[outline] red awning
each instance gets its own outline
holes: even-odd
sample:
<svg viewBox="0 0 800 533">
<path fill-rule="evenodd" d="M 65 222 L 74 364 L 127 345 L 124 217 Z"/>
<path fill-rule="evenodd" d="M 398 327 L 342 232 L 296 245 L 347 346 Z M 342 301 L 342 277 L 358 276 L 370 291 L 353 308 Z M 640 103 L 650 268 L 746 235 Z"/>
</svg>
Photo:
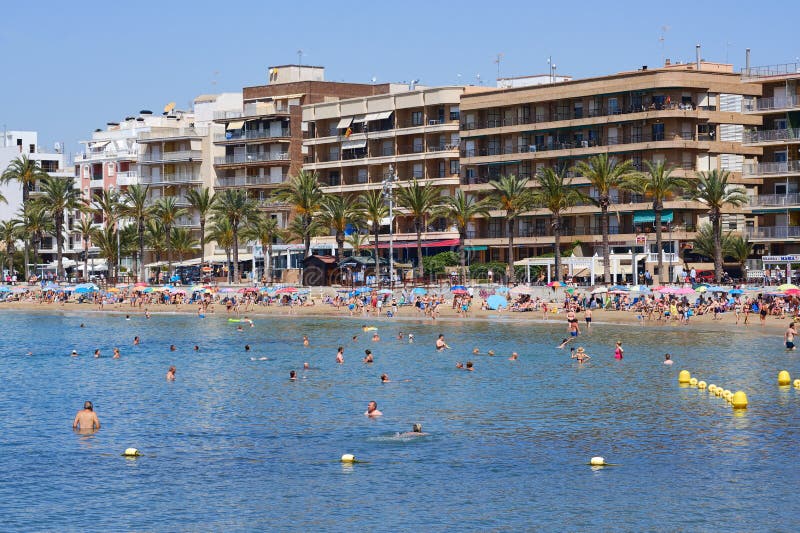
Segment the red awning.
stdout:
<svg viewBox="0 0 800 533">
<path fill-rule="evenodd" d="M 459 245 L 459 239 L 445 239 L 447 240 L 425 241 L 421 243 L 422 248 L 441 247 L 454 247 Z M 416 241 L 403 241 L 393 243 L 393 248 L 397 249 L 404 248 L 416 248 Z M 378 246 L 379 249 L 388 249 L 390 245 L 386 242 L 381 242 Z M 374 248 L 374 244 L 370 247 Z"/>
</svg>

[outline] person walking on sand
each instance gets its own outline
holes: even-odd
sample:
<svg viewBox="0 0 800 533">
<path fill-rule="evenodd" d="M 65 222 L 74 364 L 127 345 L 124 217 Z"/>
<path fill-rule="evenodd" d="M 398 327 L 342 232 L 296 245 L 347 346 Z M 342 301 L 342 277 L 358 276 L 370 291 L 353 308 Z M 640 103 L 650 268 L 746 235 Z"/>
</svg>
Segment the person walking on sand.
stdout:
<svg viewBox="0 0 800 533">
<path fill-rule="evenodd" d="M 96 414 L 93 410 L 93 405 L 91 401 L 86 401 L 84 404 L 84 408 L 76 414 L 72 427 L 75 429 L 84 431 L 98 429 L 101 427 L 99 420 Z"/>
</svg>

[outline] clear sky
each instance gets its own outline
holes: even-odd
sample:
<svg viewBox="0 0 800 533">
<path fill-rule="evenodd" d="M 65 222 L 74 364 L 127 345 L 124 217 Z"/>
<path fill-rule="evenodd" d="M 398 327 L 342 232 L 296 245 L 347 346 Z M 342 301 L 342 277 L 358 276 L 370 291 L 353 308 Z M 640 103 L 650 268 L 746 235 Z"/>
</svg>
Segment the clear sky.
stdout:
<svg viewBox="0 0 800 533">
<path fill-rule="evenodd" d="M 798 0 L 749 2 L 717 1 L 672 2 L 590 1 L 549 2 L 488 0 L 371 2 L 329 1 L 232 1 L 136 0 L 131 2 L 42 0 L 4 3 L 0 11 L 0 128 L 39 130 L 41 143 L 65 142 L 67 152 L 79 151 L 78 140 L 89 138 L 92 131 L 144 109 L 159 111 L 171 100 L 186 109 L 194 96 L 208 92 L 240 91 L 243 86 L 265 84 L 269 65 L 296 63 L 301 49 L 303 63 L 326 66 L 326 79 L 334 81 L 377 82 L 419 80 L 423 85 L 464 84 L 493 84 L 497 74 L 496 55 L 503 53 L 499 71 L 506 76 L 548 72 L 547 58 L 551 55 L 559 73 L 587 77 L 661 64 L 664 57 L 693 62 L 696 42 L 702 45 L 705 60 L 732 62 L 737 70 L 744 64 L 745 47 L 752 48 L 752 66 L 796 61 L 800 50 L 796 35 L 800 9 Z"/>
</svg>

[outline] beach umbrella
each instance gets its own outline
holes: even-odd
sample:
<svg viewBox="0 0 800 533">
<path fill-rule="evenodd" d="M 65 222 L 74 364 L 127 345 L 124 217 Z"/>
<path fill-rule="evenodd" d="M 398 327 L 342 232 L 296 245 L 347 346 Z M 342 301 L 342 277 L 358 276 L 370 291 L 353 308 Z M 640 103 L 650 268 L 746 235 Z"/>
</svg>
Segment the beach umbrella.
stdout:
<svg viewBox="0 0 800 533">
<path fill-rule="evenodd" d="M 648 294 L 652 292 L 650 288 L 644 285 L 637 285 L 630 288 L 630 291 L 644 294 Z"/>
<path fill-rule="evenodd" d="M 28 289 L 27 288 L 19 287 L 13 287 L 10 291 L 14 294 L 27 293 L 28 291 Z"/>
<path fill-rule="evenodd" d="M 450 290 L 453 292 L 458 291 L 456 290 L 466 291 L 466 287 L 462 285 L 454 285 L 456 286 L 452 286 Z"/>
<path fill-rule="evenodd" d="M 487 304 L 490 310 L 495 310 L 501 307 L 506 308 L 508 307 L 508 303 L 507 299 L 502 296 L 496 294 L 491 296 L 487 300 Z"/>
<path fill-rule="evenodd" d="M 386 295 L 390 295 L 393 294 L 393 291 L 389 289 L 382 289 L 378 291 L 378 294 Z"/>
<path fill-rule="evenodd" d="M 154 292 L 154 288 L 152 287 L 146 287 L 142 289 L 143 294 L 144 293 L 150 293 Z"/>
<path fill-rule="evenodd" d="M 138 282 L 134 284 L 134 287 L 147 287 L 148 285 L 148 283 L 144 282 Z"/>
<path fill-rule="evenodd" d="M 92 289 L 87 287 L 76 287 L 74 291 L 76 295 L 77 294 L 85 294 L 93 292 L 96 292 Z"/>
<path fill-rule="evenodd" d="M 236 289 L 229 287 L 225 287 L 221 289 L 218 291 L 221 293 L 231 293 L 236 292 Z"/>
<path fill-rule="evenodd" d="M 469 293 L 464 289 L 457 289 L 455 290 L 451 290 L 451 293 L 455 295 L 461 295 Z"/>
<path fill-rule="evenodd" d="M 706 286 L 700 285 L 693 290 L 698 293 L 703 293 L 707 292 L 708 288 Z"/>
<path fill-rule="evenodd" d="M 6 286 L 0 286 L 0 293 L 7 293 L 11 292 L 11 288 L 10 288 Z"/>
<path fill-rule="evenodd" d="M 729 292 L 729 289 L 719 286 L 708 286 L 707 289 L 710 292 L 722 292 L 726 293 Z"/>
<path fill-rule="evenodd" d="M 298 292 L 298 289 L 294 287 L 287 287 L 279 289 L 275 292 L 278 294 L 289 294 Z"/>
<path fill-rule="evenodd" d="M 777 290 L 785 292 L 786 291 L 792 289 L 800 289 L 800 287 L 797 286 L 793 284 L 788 283 L 786 284 L 778 285 Z"/>
<path fill-rule="evenodd" d="M 507 286 L 499 286 L 495 288 L 495 293 L 499 294 L 503 294 L 508 293 L 509 289 Z M 562 287 L 563 286 L 567 285 L 562 283 Z"/>
<path fill-rule="evenodd" d="M 741 289 L 733 289 L 728 293 L 731 295 L 739 295 L 743 294 L 744 291 Z"/>
<path fill-rule="evenodd" d="M 552 281 L 548 283 L 547 282 L 547 286 L 552 287 L 560 287 L 565 286 L 567 285 L 563 282 L 559 281 Z"/>
<path fill-rule="evenodd" d="M 682 287 L 684 288 L 675 289 L 674 294 L 680 295 L 684 295 L 695 294 L 695 293 L 694 289 L 687 287 Z"/>
<path fill-rule="evenodd" d="M 109 294 L 110 293 L 116 293 L 120 292 L 120 289 L 116 287 L 112 287 L 108 289 Z"/>
<path fill-rule="evenodd" d="M 511 295 L 523 295 L 521 294 L 529 295 L 533 295 L 535 288 L 526 286 L 520 285 L 513 288 L 509 291 Z"/>
<path fill-rule="evenodd" d="M 427 294 L 427 290 L 421 287 L 417 287 L 412 290 L 412 294 L 423 295 Z"/>
<path fill-rule="evenodd" d="M 610 291 L 618 291 L 629 292 L 630 289 L 627 287 L 619 285 L 613 285 L 610 289 Z"/>
<path fill-rule="evenodd" d="M 800 295 L 800 289 L 788 289 L 784 291 L 785 293 L 786 294 L 792 296 L 796 296 Z M 731 293 L 733 292 L 732 290 Z"/>
<path fill-rule="evenodd" d="M 608 292 L 608 288 L 604 286 L 599 286 L 601 287 L 597 287 L 591 291 L 591 294 L 603 294 Z"/>
</svg>

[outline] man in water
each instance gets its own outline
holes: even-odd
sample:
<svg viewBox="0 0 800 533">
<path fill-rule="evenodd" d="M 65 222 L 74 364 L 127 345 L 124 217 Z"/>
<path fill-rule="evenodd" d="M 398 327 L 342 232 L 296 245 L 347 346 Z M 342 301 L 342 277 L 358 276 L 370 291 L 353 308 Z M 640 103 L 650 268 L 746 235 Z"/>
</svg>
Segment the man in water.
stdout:
<svg viewBox="0 0 800 533">
<path fill-rule="evenodd" d="M 429 435 L 426 433 L 422 432 L 422 425 L 418 423 L 414 423 L 412 427 L 412 432 L 404 432 L 399 434 L 400 437 L 419 437 Z"/>
<path fill-rule="evenodd" d="M 172 382 L 170 381 L 175 381 L 176 367 L 174 366 L 170 366 L 166 375 L 166 380 Z"/>
<path fill-rule="evenodd" d="M 377 403 L 374 401 L 369 401 L 367 411 L 365 412 L 365 416 L 372 417 L 376 417 L 381 416 L 384 414 L 382 412 L 377 409 Z"/>
<path fill-rule="evenodd" d="M 133 345 L 138 345 L 140 344 L 140 340 L 139 336 L 135 336 L 133 341 Z"/>
<path fill-rule="evenodd" d="M 339 346 L 337 351 L 336 358 L 336 363 L 339 364 L 343 364 L 344 362 L 344 358 L 343 353 L 344 349 L 343 346 Z"/>
<path fill-rule="evenodd" d="M 509 360 L 513 361 L 518 360 L 518 356 L 519 357 L 517 352 L 512 352 L 512 354 L 510 358 L 509 356 Z"/>
<path fill-rule="evenodd" d="M 101 356 L 100 351 L 100 349 L 96 349 L 94 353 L 94 357 L 97 358 L 99 358 Z"/>
<path fill-rule="evenodd" d="M 785 332 L 784 337 L 785 345 L 787 350 L 795 350 L 796 348 L 794 342 L 794 338 L 797 334 L 794 323 L 795 322 L 791 321 L 786 331 Z"/>
<path fill-rule="evenodd" d="M 371 350 L 367 349 L 366 351 L 365 349 L 365 356 L 363 360 L 363 363 L 367 363 L 367 364 L 375 362 L 374 361 L 374 360 Z"/>
<path fill-rule="evenodd" d="M 76 357 L 78 356 L 78 352 L 76 350 L 72 350 L 71 355 L 72 357 Z"/>
<path fill-rule="evenodd" d="M 76 415 L 72 425 L 73 429 L 77 429 L 85 431 L 87 430 L 98 429 L 101 427 L 99 420 L 96 414 L 93 410 L 93 405 L 91 401 L 85 401 L 83 410 L 79 411 Z"/>
<path fill-rule="evenodd" d="M 386 383 L 390 382 L 390 380 L 388 376 L 388 374 L 384 373 L 381 376 L 381 381 L 382 383 Z"/>
<path fill-rule="evenodd" d="M 436 350 L 438 351 L 442 351 L 446 349 L 450 349 L 450 348 L 446 343 L 444 339 L 444 335 L 442 334 L 441 333 L 436 341 Z"/>
<path fill-rule="evenodd" d="M 663 364 L 668 365 L 672 365 L 673 363 L 673 361 L 671 359 L 671 355 L 668 353 L 665 354 L 665 359 L 663 363 Z"/>
</svg>

